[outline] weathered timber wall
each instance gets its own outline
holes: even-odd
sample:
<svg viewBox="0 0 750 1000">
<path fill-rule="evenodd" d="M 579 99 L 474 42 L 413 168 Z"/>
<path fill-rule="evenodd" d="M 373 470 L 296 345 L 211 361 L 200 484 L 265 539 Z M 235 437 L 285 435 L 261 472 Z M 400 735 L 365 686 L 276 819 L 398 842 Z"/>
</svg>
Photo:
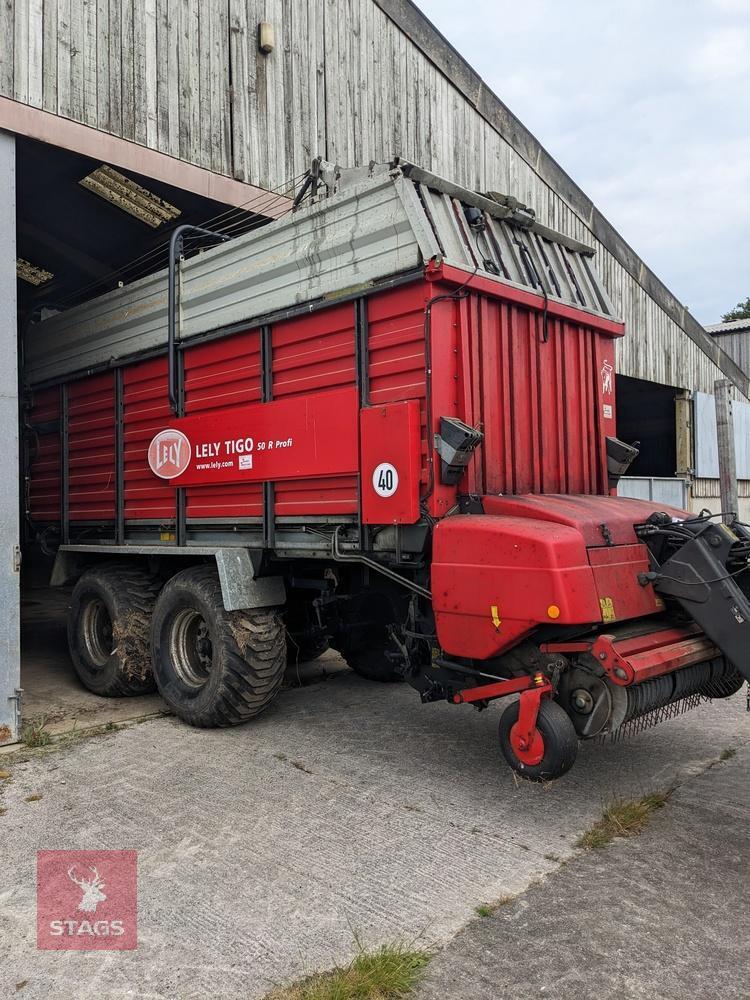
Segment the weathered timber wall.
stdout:
<svg viewBox="0 0 750 1000">
<path fill-rule="evenodd" d="M 275 190 L 303 172 L 317 153 L 348 167 L 400 154 L 469 187 L 507 191 L 536 209 L 541 222 L 598 247 L 598 269 L 630 333 L 619 347 L 618 368 L 623 374 L 686 388 L 711 391 L 715 378 L 725 373 L 746 389 L 748 380 L 632 251 L 558 165 L 408 0 L 0 0 L 0 95 L 106 131 L 217 172 Z M 276 48 L 267 56 L 257 50 L 257 26 L 264 19 L 275 25 Z"/>
</svg>

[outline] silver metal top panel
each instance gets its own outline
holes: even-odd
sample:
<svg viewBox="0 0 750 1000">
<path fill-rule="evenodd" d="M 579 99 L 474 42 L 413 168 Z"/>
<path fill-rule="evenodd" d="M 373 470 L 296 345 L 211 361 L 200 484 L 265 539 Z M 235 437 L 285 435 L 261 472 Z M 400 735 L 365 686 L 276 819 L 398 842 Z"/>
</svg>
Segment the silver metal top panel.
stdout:
<svg viewBox="0 0 750 1000">
<path fill-rule="evenodd" d="M 530 215 L 515 211 L 405 164 L 405 168 L 338 171 L 335 191 L 260 229 L 181 262 L 179 280 L 178 338 L 183 341 L 225 327 L 252 322 L 257 318 L 383 280 L 416 268 L 434 257 L 490 279 L 536 291 L 599 316 L 613 317 L 613 307 L 591 263 L 592 249 L 530 222 Z M 77 373 L 167 345 L 167 274 L 164 270 L 30 326 L 25 340 L 26 380 L 33 384 Z M 470 225 L 465 212 L 470 208 L 481 213 L 480 224 Z"/>
</svg>

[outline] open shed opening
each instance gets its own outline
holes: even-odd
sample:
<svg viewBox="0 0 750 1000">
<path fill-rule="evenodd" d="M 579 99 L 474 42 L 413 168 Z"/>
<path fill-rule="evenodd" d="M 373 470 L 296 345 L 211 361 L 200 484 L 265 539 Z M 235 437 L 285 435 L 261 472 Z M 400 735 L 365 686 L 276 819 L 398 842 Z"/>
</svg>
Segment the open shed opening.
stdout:
<svg viewBox="0 0 750 1000">
<path fill-rule="evenodd" d="M 207 225 L 234 237 L 268 220 L 252 211 L 252 201 L 245 207 L 232 206 L 65 149 L 19 136 L 15 138 L 16 247 L 19 344 L 34 320 L 94 298 L 162 269 L 167 265 L 169 234 L 178 224 Z M 69 658 L 65 627 L 71 589 L 48 586 L 59 537 L 59 418 L 31 425 L 30 415 L 43 389 L 29 387 L 24 376 L 23 356 L 19 355 L 21 574 L 21 653 L 22 727 L 33 739 L 33 729 L 42 725 L 51 732 L 121 721 L 160 710 L 161 702 L 155 694 L 123 699 L 103 699 L 91 693 L 78 680 Z M 43 498 L 30 495 L 30 463 L 49 467 L 49 493 Z M 115 427 L 91 429 L 92 435 L 114 435 Z M 186 253 L 198 252 L 201 244 L 187 240 Z M 34 489 L 44 489 L 44 477 L 36 477 Z"/>
</svg>

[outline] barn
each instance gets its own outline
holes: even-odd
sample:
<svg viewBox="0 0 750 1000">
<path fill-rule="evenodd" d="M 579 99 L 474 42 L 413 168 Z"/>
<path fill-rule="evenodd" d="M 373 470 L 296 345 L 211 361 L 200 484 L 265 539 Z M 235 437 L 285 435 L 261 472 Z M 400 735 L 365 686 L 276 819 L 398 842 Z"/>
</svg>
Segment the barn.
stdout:
<svg viewBox="0 0 750 1000">
<path fill-rule="evenodd" d="M 388 162 L 397 155 L 471 191 L 507 194 L 533 211 L 538 222 L 594 249 L 601 280 L 628 333 L 617 350 L 618 436 L 641 441 L 641 452 L 622 491 L 697 508 L 718 506 L 718 477 L 711 419 L 711 396 L 716 378 L 732 381 L 742 413 L 749 377 L 715 337 L 710 336 L 613 228 L 595 205 L 410 0 L 9 0 L 0 7 L 0 194 L 5 208 L 0 225 L 0 286 L 6 305 L 0 327 L 3 486 L 0 536 L 5 556 L 0 573 L 0 593 L 6 611 L 0 630 L 0 744 L 17 739 L 23 716 L 45 707 L 32 696 L 45 683 L 38 673 L 21 674 L 20 611 L 23 583 L 33 587 L 48 566 L 37 554 L 50 548 L 28 518 L 28 437 L 41 449 L 60 429 L 29 430 L 28 412 L 36 403 L 24 363 L 41 321 L 160 270 L 167 262 L 169 234 L 179 224 L 207 225 L 232 239 L 287 214 L 314 157 L 346 167 Z M 750 507 L 750 469 L 741 464 L 740 503 Z M 35 589 L 33 622 L 44 622 L 49 606 Z"/>
</svg>

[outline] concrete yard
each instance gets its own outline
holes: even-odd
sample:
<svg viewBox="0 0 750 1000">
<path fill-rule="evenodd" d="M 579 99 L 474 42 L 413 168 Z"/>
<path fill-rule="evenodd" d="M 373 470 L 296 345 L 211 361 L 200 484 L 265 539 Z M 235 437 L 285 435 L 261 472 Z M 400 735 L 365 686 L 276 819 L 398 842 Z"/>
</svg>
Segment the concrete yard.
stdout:
<svg viewBox="0 0 750 1000">
<path fill-rule="evenodd" d="M 653 816 L 647 829 L 634 839 L 618 841 L 604 851 L 586 852 L 555 874 L 488 918 L 471 922 L 432 963 L 414 1000 L 512 1000 L 541 997 L 599 1000 L 604 997 L 646 1000 L 746 1000 L 750 995 L 750 882 L 748 878 L 750 807 L 748 784 L 750 749 L 746 745 L 736 756 L 689 780 L 674 791 L 665 807 Z"/>
<path fill-rule="evenodd" d="M 723 774 L 746 775 L 746 757 L 709 769 L 722 750 L 750 744 L 750 721 L 743 696 L 710 704 L 623 743 L 584 746 L 572 773 L 546 788 L 515 781 L 496 748 L 497 706 L 481 714 L 467 707 L 423 706 L 407 686 L 371 684 L 344 670 L 308 687 L 285 690 L 265 716 L 239 729 L 210 731 L 191 729 L 172 717 L 159 718 L 21 760 L 11 754 L 0 759 L 13 778 L 0 784 L 3 879 L 0 888 L 0 995 L 30 998 L 258 998 L 276 984 L 347 959 L 355 950 L 355 934 L 368 946 L 399 938 L 432 948 L 447 946 L 474 919 L 476 905 L 527 891 L 529 901 L 548 891 L 559 912 L 575 874 L 588 864 L 599 888 L 597 922 L 616 918 L 621 891 L 654 894 L 651 870 L 636 863 L 610 881 L 606 869 L 624 853 L 637 859 L 640 846 L 674 836 L 675 854 L 685 857 L 707 823 L 721 857 L 725 820 L 715 806 L 724 799 Z M 35 857 L 37 849 L 137 849 L 139 870 L 139 946 L 132 952 L 37 951 L 35 935 Z M 574 841 L 612 798 L 665 789 L 677 783 L 683 786 L 642 837 L 590 859 L 574 849 Z M 482 960 L 545 953 L 545 921 L 537 904 L 480 922 Z M 530 979 L 522 990 L 465 991 L 460 961 L 455 972 L 437 956 L 425 997 L 588 996 Z M 639 920 L 633 911 L 628 941 L 615 936 L 616 948 L 637 948 L 640 933 L 653 953 L 657 926 Z M 680 880 L 715 885 L 704 848 L 693 866 L 683 865 Z M 732 809 L 747 809 L 747 785 L 735 785 Z M 672 932 L 662 951 L 665 965 L 686 942 L 674 942 Z M 596 996 L 663 996 L 618 988 Z M 682 965 L 686 994 L 696 998 L 691 971 Z M 576 962 L 587 962 L 584 936 L 574 952 Z M 743 880 L 721 882 L 727 894 Z M 727 850 L 738 851 L 736 829 Z"/>
</svg>

